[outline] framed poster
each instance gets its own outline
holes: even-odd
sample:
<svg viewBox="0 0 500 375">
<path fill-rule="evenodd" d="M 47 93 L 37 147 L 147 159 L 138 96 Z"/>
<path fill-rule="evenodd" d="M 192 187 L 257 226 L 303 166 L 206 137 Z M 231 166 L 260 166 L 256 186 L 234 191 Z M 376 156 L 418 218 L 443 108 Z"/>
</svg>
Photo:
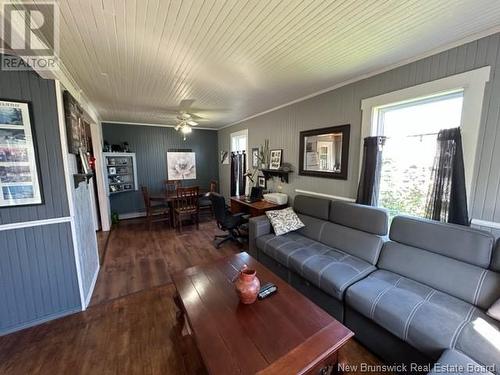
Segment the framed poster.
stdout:
<svg viewBox="0 0 500 375">
<path fill-rule="evenodd" d="M 0 100 L 0 207 L 9 207 L 13 206 L 42 204 L 42 198 L 34 136 L 32 128 L 30 103 L 10 100 Z"/>
<path fill-rule="evenodd" d="M 196 179 L 196 160 L 194 152 L 172 152 L 168 151 L 167 154 L 167 165 L 168 173 L 167 180 L 175 180 Z"/>
<path fill-rule="evenodd" d="M 277 149 L 273 150 L 270 150 L 270 162 L 269 169 L 277 170 L 281 167 L 283 150 L 281 149 Z"/>
</svg>

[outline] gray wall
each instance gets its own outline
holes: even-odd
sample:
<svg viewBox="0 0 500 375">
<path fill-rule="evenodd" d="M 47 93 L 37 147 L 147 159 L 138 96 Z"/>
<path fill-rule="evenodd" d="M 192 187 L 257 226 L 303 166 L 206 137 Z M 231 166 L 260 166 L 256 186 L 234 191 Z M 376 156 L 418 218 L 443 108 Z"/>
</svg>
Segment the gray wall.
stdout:
<svg viewBox="0 0 500 375">
<path fill-rule="evenodd" d="M 0 208 L 0 224 L 4 224 L 60 217 L 69 215 L 68 201 L 60 197 L 67 197 L 60 143 L 54 81 L 41 79 L 35 72 L 10 72 L 0 71 L 0 99 L 11 100 L 31 101 L 32 115 L 31 122 L 34 130 L 39 159 L 39 170 L 41 179 L 44 204 L 35 206 L 4 207 Z"/>
<path fill-rule="evenodd" d="M 196 154 L 196 169 L 197 179 L 185 181 L 184 185 L 188 186 L 193 185 L 208 188 L 210 180 L 214 179 L 218 180 L 218 158 L 217 145 L 218 139 L 216 131 L 195 129 L 192 133 L 188 135 L 185 142 L 181 135 L 172 128 L 124 124 L 111 124 L 103 123 L 103 139 L 112 144 L 120 144 L 125 141 L 129 143 L 131 151 L 136 153 L 138 181 L 139 185 L 145 185 L 153 192 L 160 192 L 163 188 L 163 182 L 167 177 L 166 152 L 170 149 L 192 149 Z M 121 214 L 139 212 L 145 210 L 141 193 L 137 192 L 126 192 L 110 196 L 111 210 Z"/>
<path fill-rule="evenodd" d="M 355 197 L 357 189 L 360 154 L 361 110 L 361 100 L 367 98 L 485 66 L 490 64 L 492 70 L 490 82 L 486 86 L 478 148 L 472 206 L 470 210 L 472 218 L 500 222 L 500 130 L 499 121 L 500 99 L 500 34 L 495 34 L 389 71 L 342 87 L 312 98 L 257 117 L 219 131 L 219 150 L 229 150 L 230 133 L 243 129 L 249 129 L 249 149 L 262 144 L 266 138 L 270 139 L 270 148 L 284 148 L 284 162 L 291 162 L 296 172 L 298 167 L 299 131 L 336 125 L 351 124 L 351 132 L 348 180 L 344 181 L 301 176 L 296 173 L 290 174 L 290 185 L 284 185 L 284 192 L 293 196 L 296 188 L 322 193 L 346 197 Z M 220 165 L 221 190 L 227 197 L 229 193 L 230 177 L 229 165 Z"/>
<path fill-rule="evenodd" d="M 71 234 L 70 223 L 53 224 L 20 229 L 0 230 L 0 334 L 2 334 L 76 311 L 81 308 Z M 35 72 L 10 72 L 0 71 L 0 98 L 7 99 L 30 101 L 32 105 L 32 119 L 38 152 L 44 204 L 35 206 L 0 208 L 0 225 L 28 221 L 67 217 L 69 213 L 61 150 L 54 82 L 42 79 Z"/>
<path fill-rule="evenodd" d="M 4 231 L 0 231 L 0 251 L 2 259 L 0 263 L 0 335 L 17 330 L 77 311 L 81 309 L 76 273 L 71 232 L 69 223 L 61 223 Z"/>
</svg>

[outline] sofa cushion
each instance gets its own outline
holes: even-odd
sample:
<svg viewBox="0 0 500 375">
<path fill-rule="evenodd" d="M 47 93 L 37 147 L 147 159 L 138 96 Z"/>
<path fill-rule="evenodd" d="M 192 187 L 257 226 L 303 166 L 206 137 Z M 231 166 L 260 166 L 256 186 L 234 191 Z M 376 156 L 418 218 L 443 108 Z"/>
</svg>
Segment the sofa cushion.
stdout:
<svg viewBox="0 0 500 375">
<path fill-rule="evenodd" d="M 366 261 L 374 265 L 377 263 L 384 240 L 379 236 L 368 233 L 348 227 L 333 223 L 327 222 L 322 229 L 319 241 L 331 247 L 335 248 Z"/>
<path fill-rule="evenodd" d="M 391 240 L 414 247 L 420 248 L 425 250 L 452 258 L 484 268 L 488 268 L 490 264 L 494 238 L 490 233 L 475 229 L 453 224 L 442 223 L 435 221 L 413 217 L 405 216 L 396 216 L 391 223 L 390 236 Z"/>
<path fill-rule="evenodd" d="M 320 288 L 326 293 L 342 301 L 345 290 L 356 281 L 361 279 L 376 268 L 369 263 L 338 250 L 316 241 L 312 240 L 297 233 L 289 233 L 282 236 L 276 236 L 273 234 L 268 234 L 257 239 L 257 247 L 266 254 L 297 273 L 313 284 Z"/>
<path fill-rule="evenodd" d="M 266 215 L 269 219 L 276 235 L 279 236 L 299 229 L 305 226 L 304 224 L 295 213 L 291 207 L 286 207 L 288 208 L 278 210 L 274 210 L 266 211 Z"/>
<path fill-rule="evenodd" d="M 377 270 L 364 279 L 351 286 L 346 293 L 346 301 L 348 305 L 412 346 L 431 358 L 437 359 L 444 349 L 454 347 L 463 328 L 471 319 L 475 311 L 479 311 L 475 306 L 420 283 L 391 272 L 383 270 Z"/>
<path fill-rule="evenodd" d="M 297 231 L 297 233 L 314 240 L 319 241 L 322 235 L 325 226 L 328 222 L 327 221 L 310 216 L 298 213 L 297 215 L 302 222 L 303 222 L 305 226 Z"/>
<path fill-rule="evenodd" d="M 312 247 L 308 249 L 301 249 L 294 252 L 290 257 L 291 268 L 300 273 L 301 276 L 328 294 L 342 301 L 346 288 L 364 277 L 376 269 L 372 264 L 350 255 L 337 249 L 331 248 L 325 252 L 320 248 Z"/>
<path fill-rule="evenodd" d="M 454 349 L 447 349 L 442 354 L 428 375 L 433 375 L 444 374 L 451 375 L 474 374 L 493 375 L 483 365 L 479 364 L 466 355 Z"/>
<path fill-rule="evenodd" d="M 333 201 L 331 206 L 330 215 L 330 221 L 338 224 L 369 233 L 382 236 L 386 236 L 388 233 L 388 215 L 386 209 L 340 201 Z"/>
<path fill-rule="evenodd" d="M 268 234 L 257 238 L 256 243 L 257 247 L 266 254 L 289 268 L 289 255 L 297 249 L 302 249 L 317 244 L 317 245 L 322 245 L 314 241 L 295 232 L 292 232 L 281 236 L 277 236 L 274 234 Z"/>
<path fill-rule="evenodd" d="M 489 308 L 494 301 L 500 298 L 500 274 L 445 256 L 428 251 L 394 242 L 389 241 L 384 244 L 377 266 L 381 269 L 388 270 L 417 281 L 466 301 L 480 307 L 485 310 Z"/>
<path fill-rule="evenodd" d="M 301 195 L 297 195 L 294 199 L 293 207 L 296 212 L 313 217 L 324 220 L 328 220 L 329 216 L 331 200 Z"/>
<path fill-rule="evenodd" d="M 491 371 L 500 374 L 500 322 L 489 317 L 480 310 L 476 310 L 473 314 L 471 318 L 463 328 L 458 338 L 457 343 L 455 348 L 466 354 L 474 360 L 486 366 Z"/>
</svg>

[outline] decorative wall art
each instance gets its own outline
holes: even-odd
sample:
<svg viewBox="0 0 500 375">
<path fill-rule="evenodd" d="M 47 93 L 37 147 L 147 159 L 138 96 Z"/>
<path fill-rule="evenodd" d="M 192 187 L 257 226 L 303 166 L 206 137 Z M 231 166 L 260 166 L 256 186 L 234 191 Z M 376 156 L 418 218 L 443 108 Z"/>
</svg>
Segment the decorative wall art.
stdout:
<svg viewBox="0 0 500 375">
<path fill-rule="evenodd" d="M 167 158 L 168 180 L 177 180 L 196 179 L 196 158 L 194 152 L 172 152 L 168 151 L 167 154 Z"/>
<path fill-rule="evenodd" d="M 230 164 L 229 163 L 229 152 L 227 151 L 220 151 L 220 160 L 221 164 L 226 165 Z"/>
<path fill-rule="evenodd" d="M 78 155 L 81 148 L 85 153 L 88 148 L 85 134 L 85 130 L 83 114 L 83 110 L 78 103 L 68 91 L 64 91 L 63 95 L 66 125 L 68 151 L 73 154 Z"/>
<path fill-rule="evenodd" d="M 258 187 L 265 189 L 267 188 L 267 181 L 265 177 L 263 176 L 258 176 Z"/>
<path fill-rule="evenodd" d="M 280 168 L 281 167 L 283 150 L 281 149 L 273 149 L 275 150 L 270 150 L 270 156 L 269 169 L 273 169 L 276 170 Z"/>
<path fill-rule="evenodd" d="M 0 207 L 26 205 L 42 204 L 42 198 L 39 174 L 38 173 L 37 156 L 32 128 L 30 102 L 23 102 L 7 100 L 0 100 Z"/>
</svg>

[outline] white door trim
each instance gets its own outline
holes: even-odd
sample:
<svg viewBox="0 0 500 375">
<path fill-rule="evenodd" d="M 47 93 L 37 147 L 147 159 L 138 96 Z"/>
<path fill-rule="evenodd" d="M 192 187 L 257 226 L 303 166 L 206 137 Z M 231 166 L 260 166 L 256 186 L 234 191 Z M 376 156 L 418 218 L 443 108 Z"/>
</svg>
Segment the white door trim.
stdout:
<svg viewBox="0 0 500 375">
<path fill-rule="evenodd" d="M 73 191 L 74 187 L 73 182 L 73 177 L 70 172 L 68 156 L 69 150 L 68 152 L 66 129 L 65 122 L 64 105 L 62 92 L 63 88 L 59 80 L 55 80 L 56 99 L 60 136 L 64 175 L 66 182 L 67 197 L 70 215 L 71 232 L 73 243 L 73 249 L 77 273 L 77 277 L 80 296 L 81 307 L 82 311 L 86 309 L 86 299 L 84 294 L 82 274 L 79 253 L 79 246 L 76 232 L 76 228 L 74 219 L 75 215 L 74 208 L 74 202 Z"/>
</svg>

